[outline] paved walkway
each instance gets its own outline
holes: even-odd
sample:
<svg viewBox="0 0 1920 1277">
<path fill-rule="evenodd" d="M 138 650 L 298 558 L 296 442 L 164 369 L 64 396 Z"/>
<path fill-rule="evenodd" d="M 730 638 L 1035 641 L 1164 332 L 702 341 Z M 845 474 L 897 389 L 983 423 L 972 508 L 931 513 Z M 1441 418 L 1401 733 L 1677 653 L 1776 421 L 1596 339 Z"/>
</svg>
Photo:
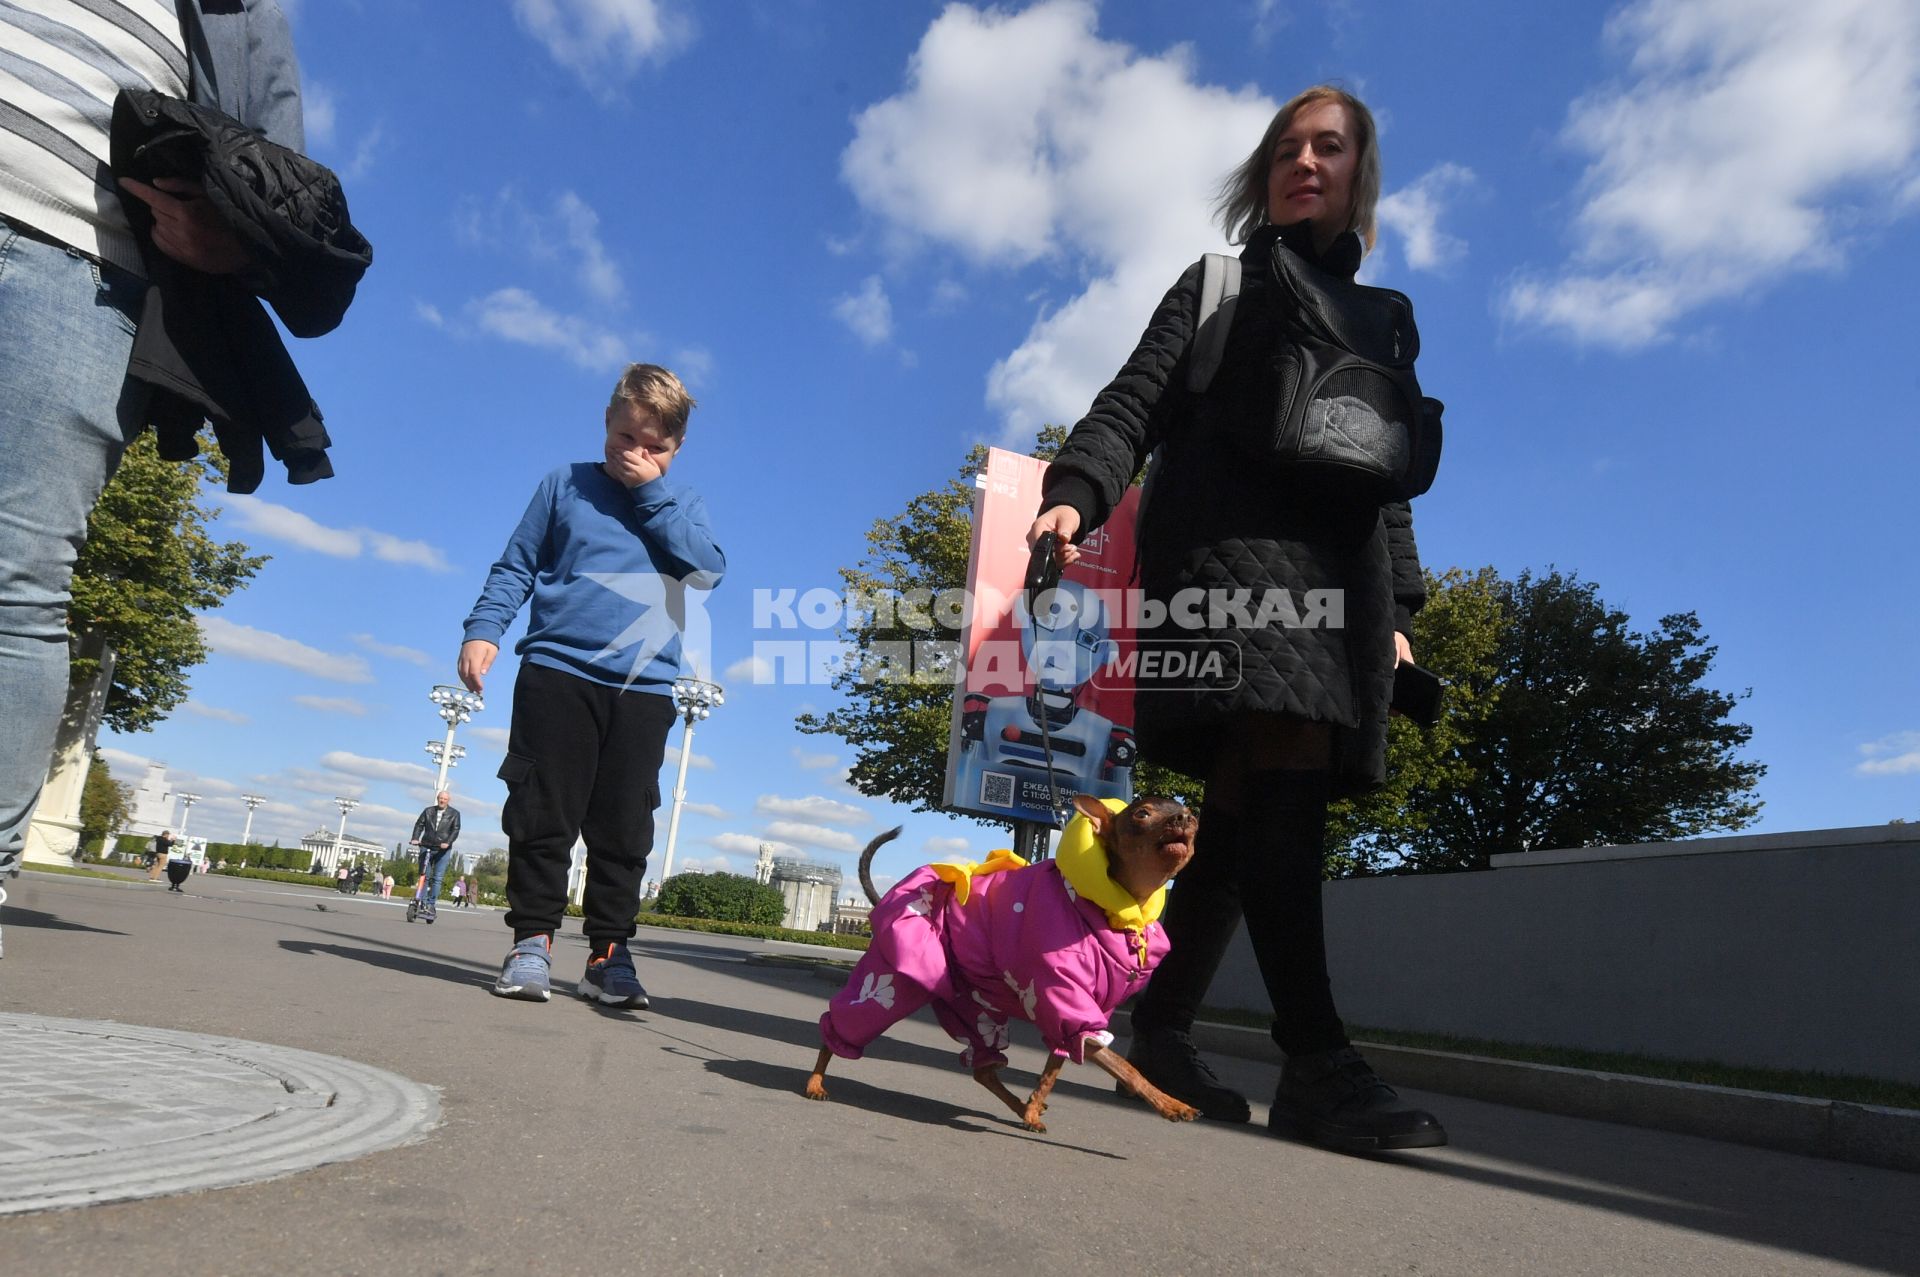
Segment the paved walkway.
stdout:
<svg viewBox="0 0 1920 1277">
<path fill-rule="evenodd" d="M 953 1047 L 932 1023 L 912 1022 L 830 1076 L 833 1103 L 800 1099 L 827 987 L 807 972 L 749 963 L 752 942 L 643 930 L 641 971 L 656 999 L 647 1014 L 610 1013 L 562 996 L 546 1006 L 493 1000 L 485 991 L 506 944 L 498 913 L 441 912 L 437 926 L 407 925 L 395 904 L 266 882 L 196 877 L 183 897 L 152 886 L 30 874 L 12 884 L 0 981 L 0 1138 L 43 1158 L 51 1151 L 13 1138 L 65 1102 L 64 1131 L 83 1142 L 159 1126 L 120 1105 L 171 1104 L 173 1070 L 199 1075 L 191 1120 L 209 1129 L 266 1107 L 264 1052 L 314 1053 L 436 1088 L 442 1124 L 410 1139 L 401 1110 L 372 1122 L 398 1145 L 265 1182 L 0 1218 L 0 1268 L 28 1274 L 459 1273 L 977 1271 L 1379 1274 L 1765 1274 L 1920 1273 L 1920 1177 L 1438 1096 L 1416 1096 L 1446 1119 L 1455 1143 L 1432 1153 L 1352 1159 L 1240 1127 L 1165 1124 L 1077 1069 L 1055 1094 L 1046 1137 L 1024 1133 L 953 1062 Z M 1222 1060 L 1222 1074 L 1258 1097 L 1271 1089 L 1270 1069 Z M 569 990 L 586 952 L 573 934 L 558 943 L 557 975 Z M 86 1059 L 116 1035 L 137 1053 L 118 1065 Z M 1016 1042 L 1014 1069 L 1036 1069 L 1040 1052 Z M 105 1021 L 156 1028 L 154 1035 L 102 1027 Z M 29 1052 L 15 1050 L 21 1032 L 43 1033 Z"/>
</svg>

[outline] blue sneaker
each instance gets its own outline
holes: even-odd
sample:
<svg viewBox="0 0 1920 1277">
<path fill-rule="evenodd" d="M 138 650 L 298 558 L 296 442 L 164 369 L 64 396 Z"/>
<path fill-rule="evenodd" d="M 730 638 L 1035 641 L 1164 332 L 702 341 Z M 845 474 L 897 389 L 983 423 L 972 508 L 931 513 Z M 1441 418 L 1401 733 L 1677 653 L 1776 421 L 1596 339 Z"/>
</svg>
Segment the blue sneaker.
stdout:
<svg viewBox="0 0 1920 1277">
<path fill-rule="evenodd" d="M 525 1000 L 546 1002 L 551 995 L 549 983 L 551 936 L 537 935 L 517 942 L 505 961 L 501 974 L 491 990 L 496 996 Z"/>
<path fill-rule="evenodd" d="M 582 998 L 597 1000 L 603 1005 L 640 1010 L 648 1009 L 649 1003 L 648 995 L 638 980 L 633 960 L 627 946 L 621 943 L 609 943 L 603 952 L 589 961 L 578 991 Z"/>
</svg>

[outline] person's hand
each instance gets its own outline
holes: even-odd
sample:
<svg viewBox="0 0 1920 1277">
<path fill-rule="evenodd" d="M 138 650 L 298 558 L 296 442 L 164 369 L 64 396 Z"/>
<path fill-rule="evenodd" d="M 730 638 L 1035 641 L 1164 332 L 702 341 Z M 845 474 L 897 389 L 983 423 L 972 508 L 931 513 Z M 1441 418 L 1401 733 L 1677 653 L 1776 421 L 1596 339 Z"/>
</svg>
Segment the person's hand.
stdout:
<svg viewBox="0 0 1920 1277">
<path fill-rule="evenodd" d="M 1080 528 L 1079 512 L 1069 505 L 1058 505 L 1044 511 L 1030 527 L 1026 535 L 1026 543 L 1030 551 L 1044 533 L 1053 532 L 1057 535 L 1059 560 L 1063 566 L 1072 565 L 1080 556 L 1079 549 L 1071 540 Z"/>
<path fill-rule="evenodd" d="M 215 275 L 234 274 L 246 268 L 253 261 L 241 241 L 205 195 L 201 184 L 180 178 L 156 178 L 151 185 L 129 178 L 120 178 L 120 185 L 148 206 L 155 217 L 152 237 L 155 247 L 174 260 L 193 269 Z"/>
<path fill-rule="evenodd" d="M 660 446 L 666 441 L 649 439 L 624 448 L 617 438 L 610 435 L 604 447 L 605 468 L 610 476 L 630 490 L 659 478 L 666 470 L 674 450 L 671 446 Z"/>
<path fill-rule="evenodd" d="M 1413 657 L 1410 642 L 1404 634 L 1394 631 L 1395 666 L 1402 664 L 1413 664 Z"/>
<path fill-rule="evenodd" d="M 477 694 L 482 693 L 484 680 L 498 654 L 498 645 L 485 640 L 469 640 L 462 643 L 457 662 L 457 670 L 460 680 L 468 690 Z"/>
</svg>

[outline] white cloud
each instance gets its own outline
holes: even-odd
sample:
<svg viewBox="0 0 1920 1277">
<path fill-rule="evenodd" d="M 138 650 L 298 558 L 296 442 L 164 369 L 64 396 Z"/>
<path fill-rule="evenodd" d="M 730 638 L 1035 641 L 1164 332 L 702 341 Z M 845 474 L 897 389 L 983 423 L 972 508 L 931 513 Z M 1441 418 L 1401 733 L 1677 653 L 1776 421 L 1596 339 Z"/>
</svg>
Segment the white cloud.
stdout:
<svg viewBox="0 0 1920 1277">
<path fill-rule="evenodd" d="M 833 312 L 866 346 L 873 347 L 886 343 L 892 336 L 892 308 L 882 280 L 878 275 L 870 275 L 863 282 L 858 292 L 840 297 L 834 303 Z"/>
<path fill-rule="evenodd" d="M 796 764 L 804 770 L 820 770 L 832 768 L 839 764 L 839 757 L 831 753 L 808 753 L 795 746 L 791 751 Z"/>
<path fill-rule="evenodd" d="M 438 307 L 430 303 L 416 300 L 414 306 L 416 316 L 432 327 L 445 330 L 448 326 L 447 321 Z"/>
<path fill-rule="evenodd" d="M 1843 261 L 1846 228 L 1857 221 L 1894 217 L 1911 209 L 1901 199 L 1920 155 L 1920 9 L 1906 0 L 1638 0 L 1611 18 L 1605 35 L 1627 60 L 1628 75 L 1573 102 L 1563 135 L 1568 144 L 1591 155 L 1573 228 L 1576 253 L 1557 271 L 1522 277 L 1509 288 L 1504 305 L 1510 318 L 1559 331 L 1575 341 L 1629 349 L 1666 338 L 1683 315 L 1717 301 L 1742 296 L 1792 272 L 1831 268 Z"/>
<path fill-rule="evenodd" d="M 961 855 L 969 852 L 972 844 L 966 839 L 958 837 L 929 837 L 923 845 L 923 852 L 930 856 L 939 857 L 948 857 Z"/>
<path fill-rule="evenodd" d="M 368 711 L 366 706 L 357 699 L 342 697 L 326 697 L 310 695 L 296 695 L 292 699 L 295 703 L 318 712 L 360 717 L 364 717 Z"/>
<path fill-rule="evenodd" d="M 368 633 L 357 633 L 350 636 L 358 645 L 375 654 L 427 668 L 434 664 L 434 660 L 428 653 L 408 647 L 383 643 Z"/>
<path fill-rule="evenodd" d="M 320 758 L 321 766 L 334 772 L 367 780 L 386 781 L 412 786 L 432 787 L 437 778 L 437 771 L 424 765 L 367 757 L 345 751 L 329 751 Z"/>
<path fill-rule="evenodd" d="M 846 852 L 858 852 L 863 844 L 853 834 L 799 821 L 775 820 L 766 826 L 768 837 L 833 851 Z"/>
<path fill-rule="evenodd" d="M 1037 317 L 1024 343 L 990 371 L 987 397 L 1004 419 L 1006 439 L 1027 442 L 1041 421 L 1075 420 L 1123 361 L 1157 302 L 1186 266 L 1222 242 L 1208 209 L 1213 188 L 1260 135 L 1278 105 L 1254 91 L 1233 92 L 1194 82 L 1190 53 L 1183 47 L 1153 58 L 1097 36 L 1097 10 L 1083 0 L 1049 0 L 1014 14 L 950 4 L 931 25 L 911 60 L 904 91 L 861 112 L 841 170 L 860 203 L 903 245 L 925 238 L 949 247 L 977 265 L 1015 267 L 1050 258 L 1085 287 L 1078 297 Z"/>
<path fill-rule="evenodd" d="M 725 820 L 730 819 L 729 813 L 717 805 L 705 803 L 698 803 L 689 801 L 683 804 L 683 811 L 698 814 L 717 820 Z"/>
<path fill-rule="evenodd" d="M 1442 270 L 1466 255 L 1466 242 L 1440 229 L 1440 222 L 1450 198 L 1475 185 L 1474 172 L 1458 164 L 1441 163 L 1410 184 L 1382 197 L 1377 207 L 1377 217 L 1386 238 L 1398 239 L 1408 267 L 1425 271 Z"/>
<path fill-rule="evenodd" d="M 549 210 L 531 208 L 515 186 L 507 186 L 496 195 L 490 205 L 466 204 L 456 222 L 463 239 L 475 246 L 523 253 L 538 261 L 555 261 L 570 257 L 572 274 L 584 290 L 600 301 L 615 304 L 625 301 L 624 277 L 601 240 L 599 214 L 573 190 L 563 190 L 554 195 Z"/>
<path fill-rule="evenodd" d="M 328 146 L 333 142 L 337 121 L 337 109 L 336 100 L 330 86 L 308 77 L 301 86 L 301 107 L 306 137 L 309 145 Z"/>
<path fill-rule="evenodd" d="M 1920 732 L 1902 732 L 1859 747 L 1864 759 L 1854 768 L 1858 774 L 1871 776 L 1903 775 L 1920 773 Z"/>
<path fill-rule="evenodd" d="M 542 43 L 556 62 L 573 72 L 584 85 L 605 97 L 619 83 L 631 79 L 646 63 L 661 64 L 690 43 L 695 30 L 691 19 L 663 0 L 514 0 L 513 8 L 520 25 Z"/>
<path fill-rule="evenodd" d="M 723 677 L 730 686 L 745 683 L 756 685 L 770 685 L 776 682 L 776 674 L 771 662 L 761 656 L 752 656 L 737 661 L 725 668 Z"/>
<path fill-rule="evenodd" d="M 372 169 L 385 140 L 385 123 L 376 121 L 358 140 L 351 155 L 337 165 L 338 176 L 347 183 L 364 178 Z"/>
<path fill-rule="evenodd" d="M 695 770 L 715 770 L 717 765 L 711 757 L 694 753 L 689 760 L 689 768 Z M 677 769 L 681 752 L 678 746 L 670 744 L 665 748 L 664 761 Z"/>
<path fill-rule="evenodd" d="M 711 351 L 703 347 L 694 346 L 677 349 L 673 354 L 674 370 L 684 383 L 697 388 L 711 379 L 715 365 L 715 358 Z"/>
<path fill-rule="evenodd" d="M 807 821 L 846 825 L 864 825 L 872 822 L 871 814 L 853 805 L 818 796 L 809 796 L 798 798 L 784 798 L 773 795 L 763 795 L 756 799 L 754 809 L 757 814 L 773 817 L 792 817 Z"/>
<path fill-rule="evenodd" d="M 382 561 L 423 567 L 436 572 L 452 570 L 442 550 L 425 542 L 407 540 L 364 527 L 341 529 L 329 527 L 298 511 L 244 494 L 229 494 L 223 501 L 243 529 L 333 557 L 353 559 L 367 553 Z"/>
<path fill-rule="evenodd" d="M 689 857 L 677 858 L 674 867 L 675 876 L 681 873 L 720 873 L 743 874 L 743 870 L 732 860 L 723 856 L 714 857 Z"/>
<path fill-rule="evenodd" d="M 193 715 L 207 719 L 239 725 L 243 725 L 251 721 L 248 716 L 240 712 L 206 705 L 188 700 L 181 708 Z"/>
<path fill-rule="evenodd" d="M 559 353 L 578 366 L 595 372 L 612 372 L 624 367 L 638 341 L 586 317 L 561 313 L 550 308 L 525 289 L 509 286 L 467 303 L 466 315 L 477 330 L 501 339 Z"/>
<path fill-rule="evenodd" d="M 468 726 L 464 730 L 469 740 L 476 740 L 502 750 L 507 747 L 510 737 L 509 729 L 484 726 Z"/>
<path fill-rule="evenodd" d="M 708 837 L 705 842 L 723 851 L 757 857 L 759 847 L 764 843 L 771 846 L 776 855 L 800 855 L 799 848 L 770 838 L 763 838 L 737 833 L 722 833 Z"/>
<path fill-rule="evenodd" d="M 281 635 L 233 623 L 217 616 L 200 616 L 198 622 L 203 638 L 210 649 L 219 654 L 245 660 L 282 666 L 326 680 L 349 683 L 371 683 L 373 679 L 366 661 L 354 655 L 328 653 Z"/>
</svg>

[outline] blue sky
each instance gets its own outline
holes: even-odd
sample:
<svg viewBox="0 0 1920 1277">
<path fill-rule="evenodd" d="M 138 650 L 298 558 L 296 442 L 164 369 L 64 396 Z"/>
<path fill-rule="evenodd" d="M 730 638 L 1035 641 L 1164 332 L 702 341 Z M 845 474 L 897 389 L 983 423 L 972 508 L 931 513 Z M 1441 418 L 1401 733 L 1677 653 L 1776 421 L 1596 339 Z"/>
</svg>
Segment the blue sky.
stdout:
<svg viewBox="0 0 1920 1277">
<path fill-rule="evenodd" d="M 760 840 L 846 866 L 871 833 L 904 819 L 907 833 L 880 858 L 882 874 L 997 839 L 985 826 L 904 812 L 846 787 L 847 749 L 792 729 L 795 713 L 835 703 L 830 688 L 754 684 L 752 627 L 755 590 L 833 588 L 871 522 L 952 475 L 973 441 L 1024 444 L 1040 421 L 1073 420 L 1129 351 L 1155 301 L 1188 262 L 1223 245 L 1205 199 L 1287 95 L 1328 78 L 1360 92 L 1381 119 L 1386 179 L 1381 244 L 1365 276 L 1411 294 L 1421 319 L 1423 385 L 1447 403 L 1448 456 L 1415 521 L 1427 565 L 1577 571 L 1644 628 L 1672 610 L 1696 610 L 1719 652 L 1711 682 L 1737 692 L 1764 778 L 1762 832 L 1920 819 L 1920 717 L 1909 623 L 1917 594 L 1912 493 L 1920 463 L 1913 309 L 1920 258 L 1920 12 L 1903 0 L 1639 0 L 1631 4 L 1049 3 L 1002 9 L 893 3 L 668 3 L 663 0 L 505 0 L 457 7 L 417 0 L 303 0 L 289 6 L 308 83 L 310 150 L 339 171 L 377 258 L 342 329 L 293 352 L 328 417 L 337 479 L 296 489 L 273 475 L 252 499 L 221 497 L 220 530 L 274 556 L 257 581 L 207 622 L 215 655 L 193 675 L 193 701 L 152 733 L 102 739 L 121 779 L 149 757 L 202 796 L 191 832 L 237 838 L 245 790 L 267 795 L 254 834 L 287 842 L 336 817 L 332 794 L 361 798 L 348 832 L 396 839 L 430 795 L 424 742 L 441 731 L 426 692 L 452 676 L 462 619 L 541 474 L 597 455 L 602 404 L 621 364 L 642 358 L 680 369 L 701 401 L 674 475 L 704 492 L 731 570 L 710 608 L 727 705 L 698 729 L 675 867 L 745 869 Z M 503 653 L 453 781 L 473 841 L 495 844 L 513 659 Z"/>
</svg>

